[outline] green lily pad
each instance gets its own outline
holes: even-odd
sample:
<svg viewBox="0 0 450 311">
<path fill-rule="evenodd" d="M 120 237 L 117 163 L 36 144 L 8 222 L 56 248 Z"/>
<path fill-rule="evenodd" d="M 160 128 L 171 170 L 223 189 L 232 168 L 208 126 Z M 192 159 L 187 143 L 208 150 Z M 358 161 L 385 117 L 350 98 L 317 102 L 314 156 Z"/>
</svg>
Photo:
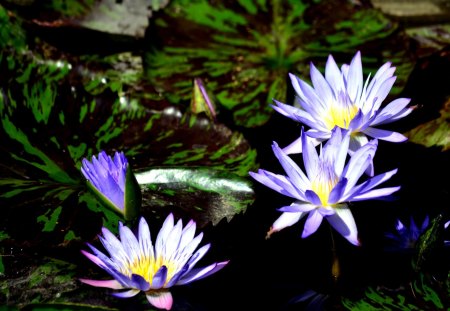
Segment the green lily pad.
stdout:
<svg viewBox="0 0 450 311">
<path fill-rule="evenodd" d="M 230 221 L 235 214 L 245 212 L 246 208 L 254 201 L 254 192 L 250 181 L 226 172 L 204 168 L 164 168 L 158 169 L 157 168 L 146 171 L 137 172 L 136 177 L 143 190 L 143 200 L 145 208 L 142 214 L 153 213 L 161 209 L 174 209 L 179 215 L 185 219 L 194 219 L 201 228 L 210 222 L 215 225 L 223 219 Z"/>
<path fill-rule="evenodd" d="M 22 240 L 29 239 L 31 243 L 65 244 L 82 239 L 93 238 L 103 224 L 115 232 L 121 216 L 103 205 L 87 190 L 80 168 L 82 158 L 88 158 L 102 150 L 111 154 L 117 150 L 123 150 L 134 170 L 144 170 L 155 166 L 160 167 L 206 168 L 210 170 L 227 171 L 232 180 L 246 176 L 248 171 L 256 169 L 256 151 L 251 148 L 241 133 L 233 131 L 223 124 L 214 121 L 201 114 L 196 115 L 173 106 L 158 95 L 142 76 L 142 64 L 128 53 L 113 55 L 103 58 L 73 55 L 61 52 L 43 42 L 37 41 L 34 49 L 25 53 L 0 51 L 0 68 L 2 72 L 0 79 L 0 120 L 1 156 L 0 200 L 6 217 L 2 218 L 1 225 L 13 239 Z M 194 210 L 189 214 L 204 213 L 199 219 L 215 220 L 220 215 L 231 216 L 228 202 L 224 202 L 223 211 L 215 204 L 215 212 L 204 212 L 209 207 L 202 205 L 203 210 Z M 197 199 L 203 202 L 209 201 L 210 191 L 197 192 Z M 20 231 L 18 223 L 28 224 L 27 237 Z M 192 168 L 190 182 L 197 176 Z M 86 217 L 92 220 L 87 224 L 83 223 Z M 228 195 L 232 196 L 233 189 L 228 189 Z"/>
<path fill-rule="evenodd" d="M 442 151 L 446 151 L 450 149 L 450 125 L 448 121 L 450 117 L 450 100 L 447 100 L 443 107 L 440 111 L 440 117 L 430 121 L 422 124 L 411 130 L 405 133 L 411 142 L 429 147 L 433 147 L 433 146 L 441 148 Z"/>
<path fill-rule="evenodd" d="M 386 59 L 405 66 L 405 70 L 399 70 L 399 81 L 404 81 L 412 68 L 411 62 L 406 55 L 399 38 L 394 33 L 398 27 L 376 10 L 360 5 L 339 2 L 339 6 L 328 5 L 329 1 L 311 3 L 302 1 L 256 1 L 249 0 L 213 2 L 202 0 L 191 1 L 183 0 L 174 0 L 163 10 L 153 16 L 148 38 L 149 50 L 145 58 L 147 74 L 152 83 L 171 103 L 179 103 L 191 96 L 192 80 L 198 78 L 204 80 L 217 99 L 217 103 L 223 109 L 231 112 L 235 124 L 246 127 L 257 127 L 266 123 L 274 111 L 270 106 L 274 98 L 280 101 L 290 100 L 287 95 L 289 90 L 288 72 L 305 74 L 310 60 L 318 60 L 323 61 L 330 52 L 336 53 L 339 62 L 342 54 L 346 57 L 344 61 L 348 63 L 358 48 L 363 50 L 373 44 L 392 42 L 397 48 L 391 49 L 388 55 L 381 55 L 379 49 L 368 49 L 368 54 L 364 53 L 366 69 L 373 71 Z"/>
<path fill-rule="evenodd" d="M 433 280 L 425 275 L 420 273 L 416 279 L 406 286 L 395 290 L 390 290 L 386 288 L 377 288 L 369 287 L 365 293 L 365 297 L 359 300 L 354 300 L 344 297 L 342 300 L 343 305 L 346 309 L 355 311 L 364 310 L 409 310 L 413 311 L 426 310 L 447 310 L 449 290 L 450 277 L 445 284 L 433 284 Z"/>
</svg>

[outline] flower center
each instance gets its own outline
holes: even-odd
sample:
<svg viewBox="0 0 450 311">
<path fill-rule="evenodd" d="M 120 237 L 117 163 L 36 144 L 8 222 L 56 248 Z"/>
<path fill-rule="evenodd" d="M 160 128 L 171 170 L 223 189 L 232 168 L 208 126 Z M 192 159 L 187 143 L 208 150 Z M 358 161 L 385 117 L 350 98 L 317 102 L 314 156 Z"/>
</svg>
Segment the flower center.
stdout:
<svg viewBox="0 0 450 311">
<path fill-rule="evenodd" d="M 338 178 L 330 166 L 326 165 L 321 165 L 319 172 L 315 178 L 312 181 L 311 185 L 312 189 L 319 197 L 323 206 L 329 206 L 328 201 L 329 195 L 331 191 L 338 182 Z"/>
<path fill-rule="evenodd" d="M 324 119 L 325 122 L 328 129 L 332 130 L 336 126 L 344 129 L 348 129 L 350 122 L 354 118 L 358 111 L 358 107 L 352 103 L 348 97 L 345 92 L 341 92 L 339 97 L 336 102 L 329 106 L 329 110 Z"/>
<path fill-rule="evenodd" d="M 144 256 L 141 258 L 137 258 L 130 266 L 126 267 L 126 271 L 120 271 L 131 278 L 131 274 L 136 274 L 141 276 L 147 281 L 151 284 L 155 274 L 162 266 L 166 266 L 167 270 L 167 276 L 166 283 L 172 278 L 177 269 L 177 265 L 173 262 L 166 260 L 162 257 L 155 258 L 149 258 L 148 256 Z"/>
</svg>

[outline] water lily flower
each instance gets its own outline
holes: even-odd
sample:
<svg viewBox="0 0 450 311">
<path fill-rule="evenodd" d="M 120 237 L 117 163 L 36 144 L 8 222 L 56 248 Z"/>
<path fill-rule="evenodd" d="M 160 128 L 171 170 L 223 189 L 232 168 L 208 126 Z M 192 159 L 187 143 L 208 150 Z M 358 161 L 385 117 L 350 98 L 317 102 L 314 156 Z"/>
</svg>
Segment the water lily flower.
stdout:
<svg viewBox="0 0 450 311">
<path fill-rule="evenodd" d="M 92 155 L 92 162 L 85 159 L 82 160 L 81 172 L 88 181 L 88 184 L 96 195 L 107 205 L 124 215 L 126 219 L 132 219 L 137 216 L 140 208 L 141 200 L 141 194 L 139 185 L 129 165 L 128 161 L 123 152 L 116 152 L 113 159 L 102 150 L 97 157 Z"/>
<path fill-rule="evenodd" d="M 425 230 L 429 224 L 429 219 L 428 214 L 424 219 L 423 224 L 419 227 L 417 226 L 412 216 L 410 219 L 409 227 L 404 225 L 401 220 L 397 219 L 396 230 L 395 232 L 389 232 L 385 233 L 385 237 L 390 240 L 395 244 L 397 248 L 402 249 L 415 249 L 416 243 L 420 236 Z"/>
<path fill-rule="evenodd" d="M 410 219 L 409 226 L 403 224 L 401 220 L 397 219 L 396 227 L 394 232 L 386 232 L 385 237 L 392 242 L 392 245 L 387 246 L 385 250 L 398 250 L 411 251 L 415 249 L 420 238 L 425 232 L 428 228 L 432 228 L 436 221 L 438 227 L 442 225 L 441 222 L 441 216 L 439 215 L 430 223 L 429 217 L 430 216 L 426 215 L 420 227 L 416 225 L 412 215 Z M 440 230 L 444 231 L 449 228 L 450 221 L 443 224 L 443 228 Z M 443 240 L 445 246 L 450 246 L 450 241 L 446 240 Z M 440 233 L 440 231 L 435 232 L 436 235 Z M 436 238 L 430 238 L 430 240 L 434 240 Z"/>
<path fill-rule="evenodd" d="M 150 304 L 157 308 L 171 310 L 173 299 L 169 290 L 172 286 L 187 284 L 206 277 L 222 269 L 229 261 L 218 262 L 202 268 L 193 268 L 209 249 L 211 244 L 206 244 L 193 253 L 202 240 L 203 232 L 194 237 L 196 229 L 196 224 L 192 219 L 184 228 L 181 219 L 175 224 L 173 215 L 169 214 L 165 220 L 158 234 L 154 246 L 152 242 L 149 227 L 145 219 L 141 217 L 139 223 L 138 232 L 135 236 L 132 231 L 121 223 L 119 223 L 119 230 L 120 240 L 106 228 L 102 229 L 103 237 L 99 236 L 104 248 L 109 252 L 110 258 L 90 244 L 87 244 L 94 254 L 82 250 L 83 254 L 100 267 L 109 273 L 115 279 L 109 280 L 101 280 L 79 279 L 84 283 L 94 286 L 103 287 L 119 290 L 126 289 L 112 294 L 117 297 L 126 298 L 134 296 L 140 292 L 144 292 Z"/>
<path fill-rule="evenodd" d="M 349 153 L 355 152 L 358 148 L 367 143 L 370 137 L 392 142 L 402 142 L 408 139 L 403 135 L 396 132 L 376 128 L 375 126 L 391 123 L 408 115 L 412 112 L 413 108 L 407 107 L 410 102 L 410 98 L 398 98 L 381 108 L 383 102 L 389 93 L 396 79 L 394 75 L 395 69 L 389 61 L 378 69 L 373 79 L 367 78 L 364 82 L 361 58 L 361 53 L 358 51 L 349 65 L 345 64 L 339 69 L 333 57 L 329 55 L 325 69 L 325 77 L 311 62 L 310 71 L 312 86 L 302 80 L 293 74 L 289 74 L 293 86 L 298 96 L 299 108 L 279 102 L 275 100 L 272 106 L 279 113 L 305 125 L 310 128 L 306 133 L 316 145 L 330 138 L 333 127 L 338 126 L 348 130 L 351 135 Z M 283 149 L 287 154 L 302 153 L 301 138 L 299 138 Z"/>
<path fill-rule="evenodd" d="M 275 155 L 286 172 L 287 176 L 277 174 L 261 169 L 257 173 L 253 172 L 249 173 L 254 179 L 268 187 L 284 195 L 296 199 L 291 205 L 279 208 L 282 214 L 273 224 L 269 231 L 268 236 L 275 232 L 292 225 L 308 214 L 302 235 L 303 239 L 315 232 L 324 218 L 343 236 L 352 244 L 359 245 L 357 228 L 351 212 L 348 206 L 348 202 L 383 198 L 397 191 L 401 187 L 393 187 L 374 189 L 378 185 L 386 181 L 397 172 L 397 169 L 375 176 L 369 177 L 358 185 L 357 182 L 372 161 L 377 148 L 377 139 L 372 140 L 353 153 L 346 165 L 350 137 L 347 130 L 335 127 L 330 138 L 318 154 L 312 142 L 307 138 L 307 134 L 302 130 L 301 134 L 303 149 L 302 156 L 306 173 L 274 142 L 272 146 Z"/>
</svg>

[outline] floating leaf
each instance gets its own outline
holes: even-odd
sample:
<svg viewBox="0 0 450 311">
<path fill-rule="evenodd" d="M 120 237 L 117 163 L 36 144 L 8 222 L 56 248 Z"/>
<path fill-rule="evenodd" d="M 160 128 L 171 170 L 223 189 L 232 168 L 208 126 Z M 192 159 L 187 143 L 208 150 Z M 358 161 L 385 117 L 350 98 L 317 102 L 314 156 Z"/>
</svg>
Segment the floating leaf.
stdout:
<svg viewBox="0 0 450 311">
<path fill-rule="evenodd" d="M 160 209 L 166 209 L 175 210 L 187 218 L 195 220 L 199 226 L 203 226 L 210 222 L 215 225 L 224 218 L 230 221 L 232 217 L 236 214 L 244 212 L 249 205 L 254 201 L 254 193 L 249 180 L 222 171 L 204 168 L 157 168 L 137 173 L 136 177 L 143 190 L 143 200 L 145 209 L 142 213 L 154 212 Z"/>
<path fill-rule="evenodd" d="M 434 147 L 432 146 L 441 147 L 441 151 L 446 151 L 450 149 L 450 125 L 448 121 L 450 117 L 450 100 L 447 100 L 444 105 L 440 112 L 440 117 L 420 125 L 404 134 L 409 138 L 409 141 L 429 147 Z"/>
<path fill-rule="evenodd" d="M 359 300 L 352 300 L 343 296 L 342 302 L 343 306 L 349 310 L 355 311 L 364 310 L 406 310 L 410 311 L 429 310 L 447 310 L 446 305 L 449 299 L 449 286 L 450 277 L 447 281 L 447 284 L 441 286 L 435 283 L 433 287 L 432 281 L 423 274 L 419 274 L 417 279 L 412 282 L 411 284 L 396 290 L 391 290 L 386 288 L 380 287 L 376 289 L 369 287 L 365 293 L 366 297 Z"/>
</svg>

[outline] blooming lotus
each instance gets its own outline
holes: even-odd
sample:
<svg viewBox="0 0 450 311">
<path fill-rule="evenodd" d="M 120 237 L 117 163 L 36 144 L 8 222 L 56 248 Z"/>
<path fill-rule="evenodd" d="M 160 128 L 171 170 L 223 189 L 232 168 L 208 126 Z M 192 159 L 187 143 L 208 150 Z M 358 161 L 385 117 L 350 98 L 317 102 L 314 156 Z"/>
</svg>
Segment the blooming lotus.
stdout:
<svg viewBox="0 0 450 311">
<path fill-rule="evenodd" d="M 93 286 L 110 288 L 118 290 L 125 289 L 125 291 L 114 292 L 115 296 L 125 298 L 134 296 L 141 291 L 145 293 L 148 300 L 155 307 L 168 310 L 172 307 L 173 299 L 169 290 L 172 286 L 187 284 L 206 277 L 222 269 L 229 261 L 214 263 L 204 268 L 193 268 L 196 264 L 209 250 L 211 244 L 206 244 L 193 253 L 203 238 L 203 232 L 195 236 L 196 224 L 192 219 L 184 228 L 181 219 L 175 225 L 173 215 L 169 214 L 165 220 L 157 236 L 155 244 L 153 247 L 149 227 L 145 219 L 141 217 L 139 223 L 138 232 L 136 237 L 129 228 L 119 223 L 120 240 L 107 229 L 102 229 L 103 237 L 99 237 L 103 245 L 110 254 L 110 258 L 90 244 L 88 245 L 94 254 L 82 250 L 83 254 L 100 267 L 109 273 L 115 279 L 109 280 L 99 280 L 81 279 L 82 282 Z"/>
<path fill-rule="evenodd" d="M 141 201 L 141 195 L 140 188 L 134 175 L 123 152 L 116 152 L 113 159 L 103 151 L 98 154 L 98 160 L 96 156 L 92 156 L 91 162 L 86 159 L 82 160 L 81 172 L 85 177 L 93 190 L 102 201 L 125 216 L 126 219 L 132 219 L 137 216 Z"/>
<path fill-rule="evenodd" d="M 346 164 L 350 138 L 347 130 L 335 127 L 330 138 L 318 154 L 313 143 L 307 138 L 307 134 L 302 130 L 301 134 L 303 149 L 302 156 L 306 173 L 274 142 L 272 146 L 275 155 L 286 172 L 287 176 L 277 174 L 261 169 L 257 173 L 253 172 L 248 173 L 257 181 L 274 190 L 296 200 L 290 205 L 279 208 L 282 214 L 273 224 L 267 236 L 286 227 L 293 225 L 308 214 L 301 237 L 307 237 L 316 231 L 325 217 L 330 224 L 334 228 L 352 244 L 359 245 L 357 228 L 351 212 L 348 206 L 348 202 L 383 198 L 397 191 L 401 187 L 393 187 L 374 189 L 378 185 L 386 181 L 397 172 L 397 169 L 372 177 L 367 177 L 365 181 L 357 183 L 364 172 L 371 163 L 377 148 L 377 139 L 372 140 L 354 152 Z"/>
<path fill-rule="evenodd" d="M 382 109 L 381 106 L 391 89 L 396 79 L 394 75 L 395 69 L 389 61 L 378 69 L 373 79 L 367 78 L 364 82 L 360 51 L 358 51 L 349 65 L 345 64 L 339 69 L 333 57 L 329 55 L 325 69 L 325 77 L 311 62 L 310 71 L 312 86 L 292 74 L 289 74 L 292 84 L 298 96 L 299 108 L 279 102 L 275 100 L 272 106 L 279 113 L 303 124 L 310 128 L 306 133 L 313 141 L 317 145 L 321 142 L 330 138 L 333 128 L 337 126 L 348 130 L 351 135 L 349 153 L 353 152 L 368 142 L 368 137 L 393 142 L 401 142 L 407 139 L 404 135 L 396 132 L 376 128 L 375 126 L 386 124 L 402 118 L 410 114 L 413 109 L 407 106 L 411 100 L 407 98 L 398 98 L 388 104 Z M 289 154 L 302 152 L 301 137 L 286 147 L 284 151 Z"/>
</svg>

